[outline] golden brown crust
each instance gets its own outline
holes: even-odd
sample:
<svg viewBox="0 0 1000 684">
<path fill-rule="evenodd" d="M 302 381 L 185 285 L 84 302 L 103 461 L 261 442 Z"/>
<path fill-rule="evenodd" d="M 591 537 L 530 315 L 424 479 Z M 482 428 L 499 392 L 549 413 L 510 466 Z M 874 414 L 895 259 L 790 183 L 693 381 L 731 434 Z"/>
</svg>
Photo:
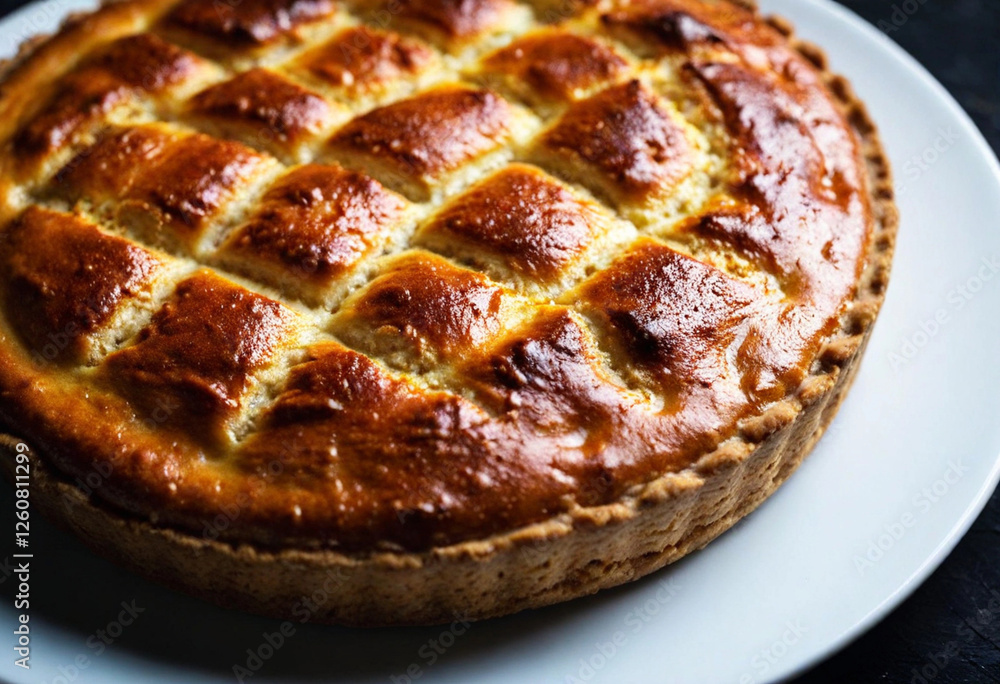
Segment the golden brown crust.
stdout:
<svg viewBox="0 0 1000 684">
<path fill-rule="evenodd" d="M 722 41 L 691 40 L 681 45 L 706 93 L 703 105 L 741 145 L 726 184 L 727 202 L 704 205 L 706 219 L 669 236 L 695 256 L 726 249 L 774 276 L 791 305 L 810 311 L 802 351 L 782 357 L 766 351 L 781 337 L 780 310 L 763 318 L 737 386 L 752 407 L 728 428 L 713 413 L 709 429 L 684 430 L 683 411 L 665 422 L 651 407 L 641 359 L 630 361 L 619 352 L 661 352 L 682 313 L 649 307 L 651 294 L 634 268 L 598 272 L 578 290 L 591 295 L 584 305 L 538 306 L 485 352 L 464 358 L 445 351 L 451 367 L 446 376 L 407 377 L 335 342 L 316 347 L 260 419 L 260 427 L 219 467 L 193 467 L 206 442 L 179 438 L 166 445 L 156 426 L 118 395 L 94 393 L 83 402 L 72 386 L 42 364 L 32 364 L 0 320 L 0 412 L 14 430 L 24 432 L 47 453 L 43 468 L 79 475 L 81 453 L 111 473 L 92 503 L 45 474 L 46 508 L 86 533 L 93 544 L 164 580 L 217 600 L 276 615 L 289 615 L 291 602 L 332 571 L 341 579 L 318 619 L 359 624 L 427 622 L 445 619 L 458 608 L 482 618 L 568 598 L 639 577 L 707 542 L 763 500 L 796 466 L 828 422 L 849 385 L 884 293 L 896 224 L 889 173 L 872 125 L 843 80 L 826 74 L 816 50 L 792 43 L 803 56 L 776 48 L 767 58 L 792 80 L 779 86 L 817 116 L 808 123 L 835 133 L 853 128 L 862 144 L 836 144 L 838 163 L 856 174 L 838 174 L 832 195 L 798 179 L 784 187 L 769 180 L 782 159 L 775 144 L 799 144 L 792 128 L 765 140 L 740 134 L 743 119 L 768 113 L 759 107 L 762 80 L 729 78 L 713 63 L 711 50 L 728 49 L 744 58 L 737 30 L 723 23 L 712 30 L 732 34 Z M 822 258 L 797 270 L 787 266 L 818 244 L 807 240 L 763 250 L 750 213 L 720 221 L 712 212 L 742 202 L 762 213 L 792 196 L 810 213 L 818 207 L 835 218 L 863 216 L 862 227 L 844 228 L 851 238 L 836 248 L 820 243 Z M 241 502 L 240 517 L 220 536 L 257 545 L 239 548 L 184 535 L 199 530 L 221 501 Z M 432 317 L 415 338 L 428 347 L 469 346 L 450 324 Z M 165 9 L 165 3 L 126 3 L 145 17 L 107 11 L 89 22 L 147 22 Z M 38 70 L 77 39 L 72 28 L 38 53 Z M 756 296 L 773 305 L 773 291 L 729 278 L 727 289 Z M 33 57 L 15 71 L 9 83 L 32 82 Z M 838 101 L 839 129 L 822 105 L 828 90 Z M 292 563 L 300 571 L 280 585 L 276 567 Z M 689 258 L 656 246 L 672 269 Z M 249 580 L 264 589 L 258 600 L 239 590 Z M 815 174 L 808 148 L 796 172 Z M 640 455 L 626 445 L 655 444 L 651 454 Z M 307 550 L 333 538 L 341 550 Z M 671 356 L 675 377 L 693 370 Z M 704 283 L 725 277 L 705 264 Z M 0 107 L 20 108 L 17 95 L 0 100 Z M 357 485 L 350 496 L 337 491 L 336 483 Z M 728 311 L 743 294 L 720 302 Z M 574 308 L 594 317 L 594 329 Z M 493 591 L 500 576 L 506 591 Z M 638 375 L 616 377 L 624 368 Z"/>
<path fill-rule="evenodd" d="M 524 36 L 486 58 L 481 66 L 488 73 L 502 74 L 513 83 L 522 82 L 535 97 L 542 100 L 570 101 L 577 98 L 578 94 L 592 89 L 598 85 L 613 80 L 625 72 L 628 62 L 611 47 L 594 39 L 568 32 L 546 30 Z"/>
<path fill-rule="evenodd" d="M 376 30 L 365 26 L 360 26 L 344 30 L 329 42 L 305 54 L 294 66 L 316 78 L 342 90 L 349 100 L 360 95 L 387 89 L 392 82 L 401 79 L 416 77 L 434 61 L 435 53 L 420 41 L 392 32 Z"/>
<path fill-rule="evenodd" d="M 400 4 L 402 16 L 433 25 L 452 37 L 469 38 L 481 33 L 496 24 L 504 9 L 511 6 L 510 0 L 489 0 L 473 3 L 466 0 L 403 0 Z"/>
<path fill-rule="evenodd" d="M 234 230 L 219 251 L 226 263 L 250 271 L 278 288 L 286 288 L 314 302 L 322 301 L 327 290 L 340 279 L 383 247 L 390 235 L 404 217 L 408 206 L 404 199 L 382 187 L 376 180 L 359 173 L 345 170 L 337 166 L 312 164 L 295 168 L 269 188 L 248 221 Z"/>
<path fill-rule="evenodd" d="M 54 190 L 72 202 L 112 208 L 115 220 L 143 228 L 145 238 L 158 245 L 175 246 L 194 252 L 226 205 L 237 198 L 238 191 L 270 170 L 272 161 L 240 143 L 217 139 L 203 134 L 189 134 L 155 126 L 143 126 L 108 132 L 92 146 L 83 150 L 56 175 Z"/>
<path fill-rule="evenodd" d="M 4 114 L 0 122 L 0 140 L 4 140 L 4 154 L 0 155 L 0 195 L 10 192 L 15 179 L 20 180 L 19 167 L 24 163 L 17 156 L 10 154 L 8 146 L 13 136 L 39 102 L 39 94 L 51 90 L 55 78 L 66 74 L 90 53 L 111 41 L 147 29 L 174 0 L 107 0 L 97 11 L 70 16 L 55 36 L 49 37 L 41 36 L 26 42 L 14 59 L 0 64 L 0 99 Z M 8 206 L 4 205 L 0 209 L 5 212 L 0 218 L 10 218 Z"/>
<path fill-rule="evenodd" d="M 398 338 L 414 355 L 429 354 L 444 362 L 452 362 L 484 348 L 504 327 L 505 322 L 501 312 L 505 290 L 482 274 L 455 267 L 446 260 L 433 255 L 414 252 L 397 259 L 341 309 L 335 327 L 336 331 L 357 348 L 370 350 L 374 356 L 378 354 L 378 338 Z"/>
<path fill-rule="evenodd" d="M 336 10 L 333 0 L 241 0 L 237 2 L 205 2 L 201 0 L 183 0 L 167 16 L 165 20 L 168 25 L 175 26 L 225 45 L 227 49 L 257 47 L 271 43 L 293 33 L 301 26 L 330 16 Z"/>
<path fill-rule="evenodd" d="M 425 37 L 447 49 L 454 50 L 469 44 L 475 39 L 504 29 L 507 18 L 516 5 L 512 0 L 480 0 L 473 2 L 465 0 L 367 0 L 373 9 L 373 19 L 380 12 L 387 12 L 403 26 L 419 32 Z"/>
<path fill-rule="evenodd" d="M 639 49 L 661 53 L 678 51 L 694 55 L 710 51 L 720 44 L 732 51 L 746 54 L 764 48 L 781 47 L 785 44 L 779 31 L 759 19 L 752 0 L 630 0 L 626 2 L 613 2 L 611 9 L 601 16 L 601 21 L 606 28 Z"/>
<path fill-rule="evenodd" d="M 743 399 L 744 391 L 730 369 L 731 363 L 741 372 L 749 365 L 764 365 L 758 349 L 749 348 L 745 341 L 749 335 L 745 328 L 756 326 L 766 305 L 761 292 L 711 267 L 659 244 L 641 242 L 608 268 L 586 282 L 574 296 L 583 301 L 588 312 L 613 333 L 626 356 L 623 362 L 647 370 L 670 405 L 683 405 L 689 412 L 696 406 L 706 414 L 693 419 L 702 427 L 716 417 L 732 420 L 731 407 L 749 408 Z M 772 337 L 771 331 L 763 331 L 764 338 Z M 780 346 L 786 340 L 775 340 Z"/>
<path fill-rule="evenodd" d="M 165 264 L 148 251 L 122 238 L 103 233 L 94 225 L 78 217 L 37 207 L 29 207 L 0 237 L 5 304 L 13 326 L 33 348 L 44 350 L 49 360 L 62 359 L 79 362 L 85 359 L 88 339 L 109 323 L 124 301 L 149 291 L 156 274 Z"/>
<path fill-rule="evenodd" d="M 262 148 L 287 159 L 297 159 L 296 152 L 303 143 L 316 139 L 332 125 L 337 116 L 335 107 L 320 96 L 283 78 L 270 70 L 257 67 L 241 73 L 230 80 L 214 85 L 191 98 L 189 111 L 192 116 L 206 120 L 224 135 L 241 140 L 254 147 Z"/>
<path fill-rule="evenodd" d="M 19 157 L 30 159 L 49 152 L 71 142 L 81 128 L 108 115 L 111 109 L 140 94 L 156 94 L 191 77 L 199 68 L 200 60 L 194 55 L 151 34 L 139 34 L 114 41 L 83 62 L 60 81 L 54 91 L 41 99 L 41 104 L 24 123 L 13 139 L 13 153 Z"/>
<path fill-rule="evenodd" d="M 650 195 L 668 193 L 690 170 L 692 162 L 690 144 L 681 126 L 671 118 L 653 94 L 636 79 L 625 84 L 611 87 L 571 107 L 552 129 L 545 134 L 540 144 L 546 154 L 552 154 L 562 158 L 571 165 L 583 165 L 586 175 L 582 178 L 594 192 L 620 204 L 642 201 Z"/>
<path fill-rule="evenodd" d="M 179 284 L 171 298 L 159 309 L 151 322 L 130 345 L 108 357 L 99 370 L 103 377 L 134 402 L 138 411 L 151 415 L 164 408 L 169 415 L 161 422 L 180 426 L 192 432 L 220 433 L 243 404 L 246 391 L 257 372 L 273 363 L 275 353 L 294 326 L 294 315 L 279 303 L 250 292 L 209 272 L 194 274 Z"/>
<path fill-rule="evenodd" d="M 179 139 L 179 133 L 152 126 L 127 129 L 116 134 L 105 135 L 94 145 L 73 159 L 56 174 L 53 192 L 71 203 L 82 201 L 98 204 L 126 195 L 140 176 L 149 172 L 150 168 L 166 156 L 169 147 Z"/>
<path fill-rule="evenodd" d="M 571 192 L 568 188 L 535 167 L 513 164 L 482 181 L 448 205 L 421 229 L 416 241 L 433 245 L 435 249 L 473 261 L 499 260 L 510 270 L 533 280 L 547 282 L 557 277 L 584 253 L 608 222 L 596 206 Z"/>
<path fill-rule="evenodd" d="M 510 136 L 512 117 L 510 105 L 493 91 L 454 86 L 441 86 L 425 93 L 377 109 L 354 119 L 339 130 L 331 140 L 331 148 L 344 164 L 364 163 L 368 171 L 377 177 L 387 172 L 389 176 L 380 179 L 391 184 L 392 178 L 405 178 L 425 186 L 501 147 Z"/>
</svg>

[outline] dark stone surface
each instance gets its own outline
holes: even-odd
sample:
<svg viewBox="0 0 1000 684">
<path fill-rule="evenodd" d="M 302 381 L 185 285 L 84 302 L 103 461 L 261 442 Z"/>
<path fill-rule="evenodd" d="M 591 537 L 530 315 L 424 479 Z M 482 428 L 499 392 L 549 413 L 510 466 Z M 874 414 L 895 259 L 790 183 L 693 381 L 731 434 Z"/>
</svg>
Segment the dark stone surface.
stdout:
<svg viewBox="0 0 1000 684">
<path fill-rule="evenodd" d="M 1000 682 L 1000 494 L 995 495 L 970 532 L 935 574 L 892 614 L 844 650 L 797 679 L 794 684 L 892 682 L 911 684 L 953 684 L 975 682 Z M 1000 152 L 1000 3 L 995 0 L 840 0 L 845 5 L 875 25 L 910 52 L 944 84 L 972 116 L 993 147 Z M 0 0 L 0 16 L 26 3 L 13 0 Z"/>
</svg>

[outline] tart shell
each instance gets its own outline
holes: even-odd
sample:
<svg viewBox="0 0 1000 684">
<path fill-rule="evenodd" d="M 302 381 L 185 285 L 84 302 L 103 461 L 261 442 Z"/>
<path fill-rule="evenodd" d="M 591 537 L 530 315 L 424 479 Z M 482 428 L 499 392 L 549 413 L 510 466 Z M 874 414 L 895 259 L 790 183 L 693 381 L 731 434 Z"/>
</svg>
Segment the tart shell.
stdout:
<svg viewBox="0 0 1000 684">
<path fill-rule="evenodd" d="M 485 539 L 434 548 L 424 552 L 371 552 L 362 554 L 231 544 L 182 532 L 125 514 L 88 495 L 50 466 L 35 450 L 31 452 L 32 503 L 48 519 L 78 535 L 95 551 L 141 575 L 213 603 L 278 618 L 359 626 L 421 625 L 484 619 L 557 603 L 641 578 L 703 547 L 757 507 L 792 474 L 831 423 L 856 374 L 887 288 L 898 222 L 890 170 L 873 123 L 845 79 L 828 71 L 822 50 L 793 38 L 790 26 L 780 19 L 769 20 L 822 73 L 859 137 L 868 168 L 874 222 L 866 266 L 853 301 L 797 392 L 743 423 L 738 435 L 682 472 L 668 474 L 634 489 L 611 506 L 579 507 L 544 522 Z M 61 35 L 53 41 L 28 40 L 18 61 L 40 48 L 44 62 L 57 59 L 74 45 L 73 38 L 61 43 Z M 18 427 L 12 424 L 0 438 L 2 469 L 12 478 Z M 316 611 L 302 613 L 306 597 L 319 606 Z"/>
</svg>

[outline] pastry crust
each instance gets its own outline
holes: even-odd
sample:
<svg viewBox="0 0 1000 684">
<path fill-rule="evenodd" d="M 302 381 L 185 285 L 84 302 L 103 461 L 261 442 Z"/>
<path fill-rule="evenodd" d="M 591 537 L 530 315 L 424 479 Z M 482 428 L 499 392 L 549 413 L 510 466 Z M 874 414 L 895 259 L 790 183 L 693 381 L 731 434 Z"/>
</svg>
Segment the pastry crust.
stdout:
<svg viewBox="0 0 1000 684">
<path fill-rule="evenodd" d="M 0 368 L 3 372 L 0 410 L 13 434 L 26 433 L 41 451 L 33 453 L 33 500 L 49 518 L 81 535 L 93 548 L 139 573 L 216 603 L 278 617 L 297 617 L 303 596 L 324 596 L 310 621 L 358 625 L 419 624 L 486 618 L 566 600 L 641 577 L 708 543 L 761 503 L 793 472 L 834 416 L 855 375 L 886 289 L 898 220 L 889 168 L 872 122 L 844 79 L 829 73 L 820 50 L 795 39 L 786 23 L 771 19 L 771 26 L 815 69 L 858 138 L 870 208 L 870 234 L 861 252 L 854 290 L 832 331 L 826 332 L 799 377 L 793 371 L 778 389 L 759 390 L 759 409 L 738 415 L 734 428 L 690 460 L 647 480 L 628 483 L 610 500 L 587 491 L 576 492 L 570 505 L 547 516 L 512 517 L 498 528 L 439 530 L 415 537 L 373 533 L 390 544 L 349 544 L 346 531 L 339 549 L 308 543 L 309 532 L 282 534 L 288 524 L 275 519 L 275 537 L 263 540 L 254 530 L 230 530 L 231 521 L 197 534 L 190 523 L 134 505 L 135 492 L 119 491 L 121 480 L 109 481 L 98 496 L 85 497 L 64 454 L 67 445 L 97 444 L 114 434 L 120 405 L 110 398 L 104 406 L 87 406 L 57 422 L 41 410 L 17 355 L 9 325 L 0 330 Z M 1 119 L 0 139 L 7 139 L 29 105 L 28 94 L 63 63 L 71 66 L 103 27 L 113 35 L 143 29 L 172 6 L 171 2 L 130 2 L 110 4 L 99 12 L 71 22 L 53 39 L 28 50 L 0 87 L 0 101 L 15 115 Z M 626 349 L 642 320 L 626 317 L 627 326 L 612 330 L 624 317 L 600 286 L 584 286 L 575 292 L 586 298 L 606 342 Z M 348 300 L 332 324 L 360 329 L 349 316 L 373 316 L 381 327 L 399 311 L 385 312 L 386 297 L 374 291 Z M 460 336 L 436 318 L 425 337 L 415 328 L 420 350 L 431 350 L 432 365 L 444 360 L 453 365 Z M 144 456 L 129 468 L 166 471 L 172 467 L 154 433 L 136 439 Z M 0 190 L 6 194 L 23 181 L 23 172 L 7 158 L 0 179 Z M 213 441 L 243 438 L 208 414 L 205 429 Z M 742 249 L 781 273 L 782 254 L 754 255 L 752 249 Z M 425 177 L 438 169 L 421 167 L 421 186 L 410 195 L 418 199 L 433 187 Z M 105 425 L 88 425 L 95 409 L 107 409 L 112 419 Z M 705 223 L 691 228 L 709 242 L 719 225 Z M 694 0 L 659 0 L 691 12 Z M 411 514 L 423 525 L 419 511 L 399 510 L 402 527 Z M 156 431 L 176 434 L 169 420 L 156 424 Z M 560 312 L 551 312 L 549 327 L 563 325 Z M 404 347 L 399 364 L 412 364 L 414 358 Z M 702 77 L 711 82 L 714 66 L 703 66 Z M 37 411 L 28 426 L 22 405 Z M 393 266 L 374 283 L 391 281 Z M 401 270 L 405 274 L 422 265 L 418 259 Z M 50 401 L 51 412 L 72 404 Z M 5 222 L 16 212 L 4 202 Z M 516 311 L 516 292 L 505 301 Z M 2 443 L 11 449 L 18 438 L 8 437 Z M 462 117 L 478 116 L 474 110 L 461 110 Z M 492 95 L 472 99 L 490 104 Z M 310 363 L 328 363 L 321 354 Z M 232 382 L 259 382 L 241 376 Z M 446 340 L 434 342 L 443 329 Z M 9 471 L 12 458 L 1 460 Z M 370 350 L 389 359 L 383 349 Z"/>
</svg>

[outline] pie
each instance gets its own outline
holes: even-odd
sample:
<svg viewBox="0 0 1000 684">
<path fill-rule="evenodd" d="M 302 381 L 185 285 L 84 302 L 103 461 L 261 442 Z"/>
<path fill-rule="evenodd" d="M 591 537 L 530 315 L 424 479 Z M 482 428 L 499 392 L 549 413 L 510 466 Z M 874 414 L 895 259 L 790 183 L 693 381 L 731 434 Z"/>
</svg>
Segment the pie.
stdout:
<svg viewBox="0 0 1000 684">
<path fill-rule="evenodd" d="M 754 509 L 792 473 L 829 424 L 852 382 L 887 286 L 897 221 L 889 169 L 873 123 L 845 80 L 829 72 L 821 51 L 796 39 L 789 25 L 737 0 L 244 0 L 122 0 L 70 19 L 54 36 L 28 41 L 0 79 L 0 409 L 9 452 L 23 439 L 31 448 L 32 503 L 101 553 L 146 576 L 229 607 L 290 619 L 303 597 L 322 595 L 309 620 L 355 625 L 422 624 L 488 618 L 570 599 L 642 577 L 703 546 Z"/>
</svg>

